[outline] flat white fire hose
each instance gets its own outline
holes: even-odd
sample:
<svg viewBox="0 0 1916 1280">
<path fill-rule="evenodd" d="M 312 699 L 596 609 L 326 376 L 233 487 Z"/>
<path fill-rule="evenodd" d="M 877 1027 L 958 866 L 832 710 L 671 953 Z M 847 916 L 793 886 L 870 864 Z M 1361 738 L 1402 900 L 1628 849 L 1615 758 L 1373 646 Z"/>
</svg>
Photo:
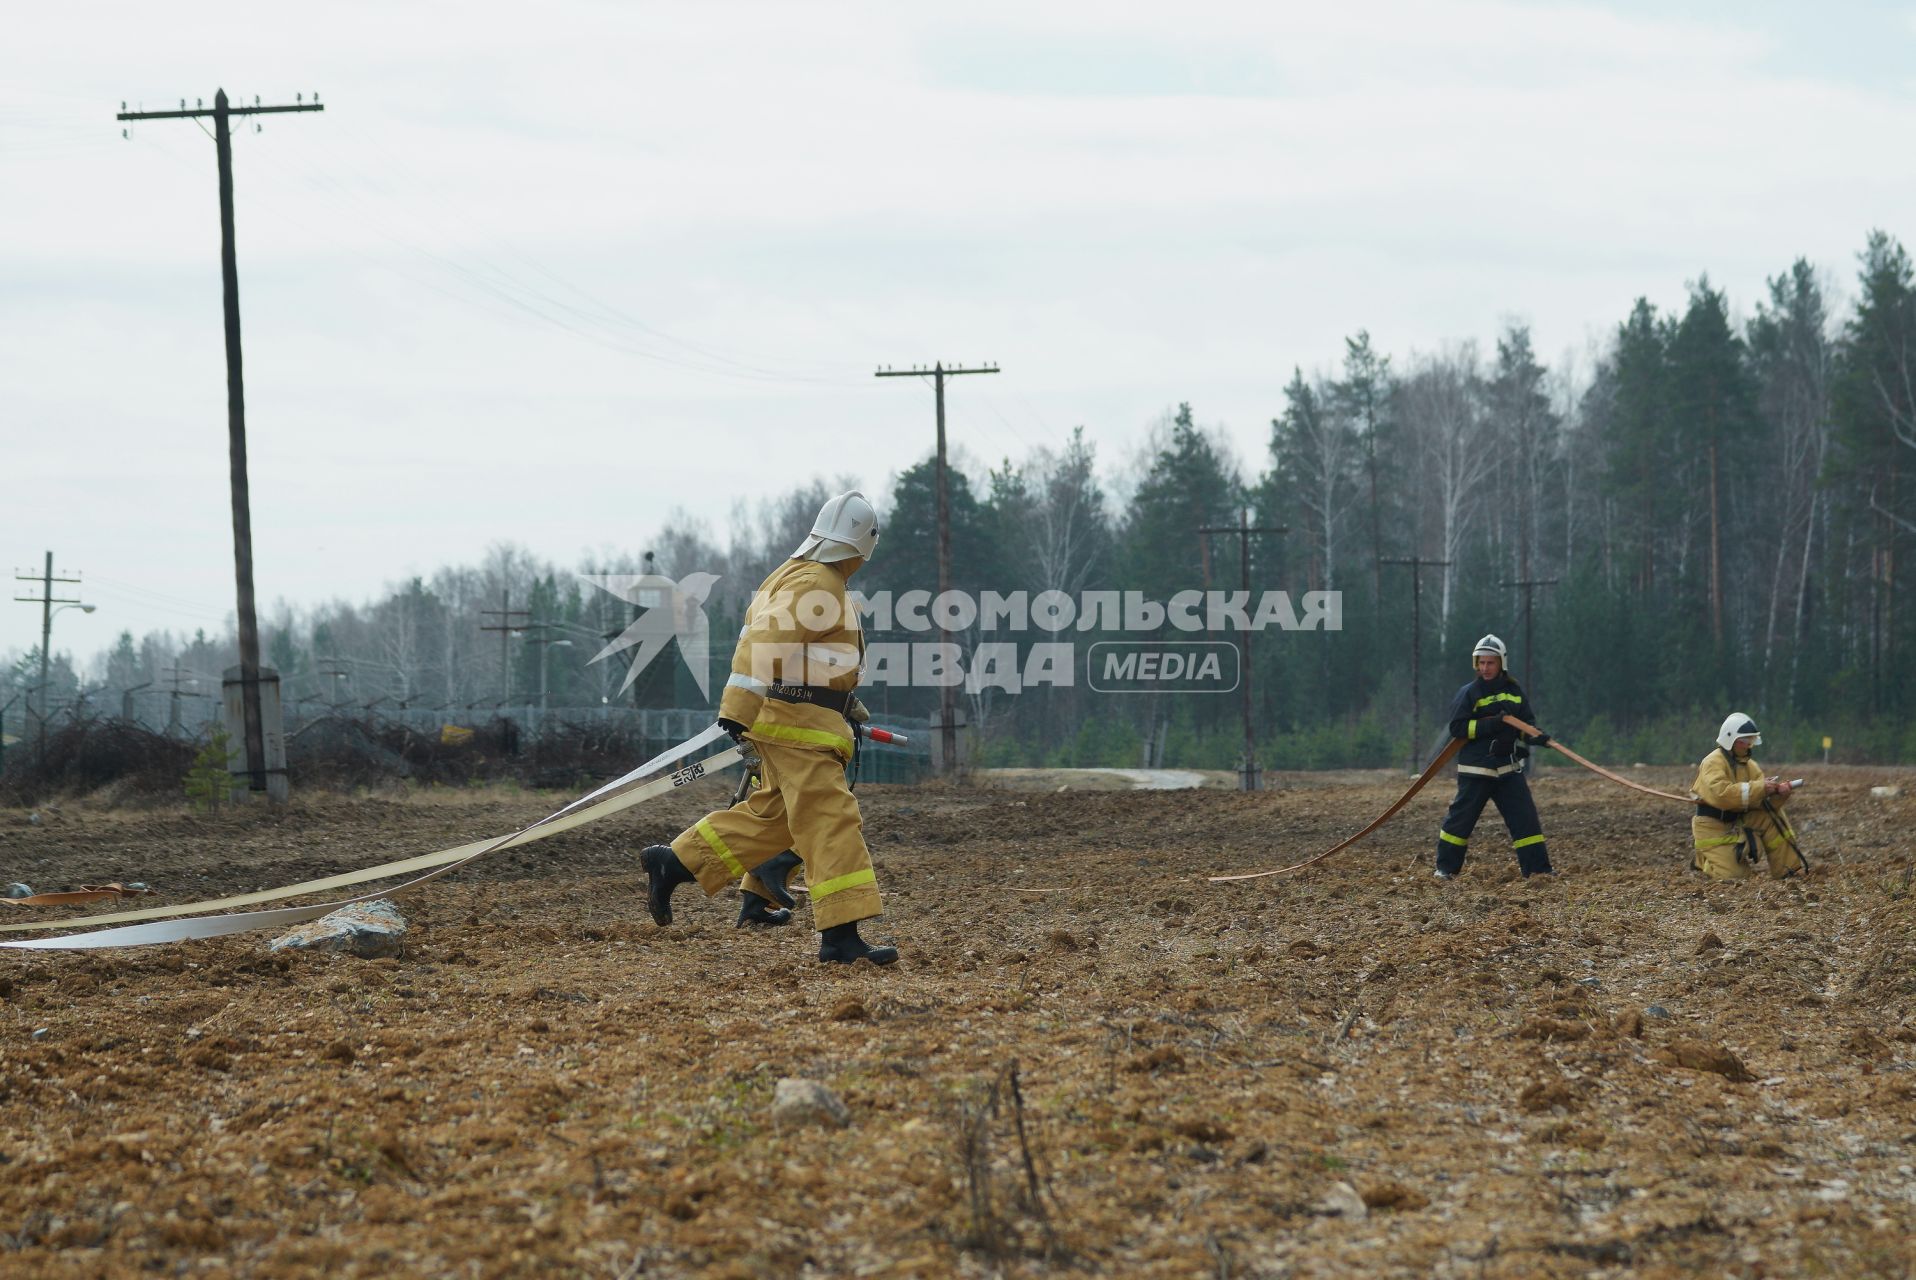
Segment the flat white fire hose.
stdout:
<svg viewBox="0 0 1916 1280">
<path fill-rule="evenodd" d="M 491 853 L 524 844 L 618 813 L 740 762 L 744 753 L 735 745 L 658 778 L 648 776 L 710 744 L 725 732 L 717 724 L 557 811 L 509 835 L 331 877 L 252 894 L 146 910 L 57 921 L 1 926 L 4 931 L 68 928 L 141 920 L 162 922 L 105 928 L 59 937 L 0 943 L 0 947 L 23 949 L 90 949 L 133 946 L 206 938 L 302 923 L 358 902 L 407 893 Z M 224 907 L 273 901 L 387 878 L 429 868 L 438 868 L 395 887 L 317 905 L 179 919 L 166 919 Z"/>
</svg>

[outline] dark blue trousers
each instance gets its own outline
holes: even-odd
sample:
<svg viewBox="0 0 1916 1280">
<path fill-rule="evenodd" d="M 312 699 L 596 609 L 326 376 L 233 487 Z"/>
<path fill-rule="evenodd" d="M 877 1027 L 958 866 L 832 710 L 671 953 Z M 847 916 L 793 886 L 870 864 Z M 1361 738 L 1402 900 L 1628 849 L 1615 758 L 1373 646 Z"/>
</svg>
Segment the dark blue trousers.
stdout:
<svg viewBox="0 0 1916 1280">
<path fill-rule="evenodd" d="M 1440 871 L 1455 875 L 1464 865 L 1469 838 L 1487 802 L 1494 803 L 1509 832 L 1521 872 L 1526 876 L 1553 871 L 1534 801 L 1522 773 L 1514 772 L 1497 777 L 1459 773 L 1457 792 L 1442 823 L 1436 847 L 1436 867 Z"/>
</svg>

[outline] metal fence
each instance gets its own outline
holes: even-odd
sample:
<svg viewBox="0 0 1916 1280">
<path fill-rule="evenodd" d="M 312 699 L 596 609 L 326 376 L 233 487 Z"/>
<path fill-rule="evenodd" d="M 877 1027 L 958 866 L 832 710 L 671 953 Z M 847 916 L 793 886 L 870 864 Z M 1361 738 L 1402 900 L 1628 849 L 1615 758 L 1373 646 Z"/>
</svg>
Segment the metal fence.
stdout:
<svg viewBox="0 0 1916 1280">
<path fill-rule="evenodd" d="M 582 729 L 610 733 L 636 741 L 644 752 L 657 752 L 692 737 L 714 721 L 711 708 L 680 708 L 488 706 L 432 708 L 315 704 L 311 701 L 285 708 L 284 732 L 290 741 L 305 728 L 330 719 L 366 720 L 401 726 L 428 737 L 510 722 L 523 744 L 529 745 L 548 734 L 570 734 Z M 82 717 L 122 718 L 153 732 L 184 739 L 202 738 L 219 721 L 219 700 L 158 690 L 137 692 L 124 699 L 92 699 L 77 703 L 55 700 L 48 708 L 48 731 Z M 869 782 L 910 783 L 930 775 L 928 722 L 916 717 L 886 716 L 884 725 L 907 736 L 905 744 L 866 744 L 859 761 L 859 778 Z M 27 715 L 16 705 L 3 725 L 11 746 L 25 745 L 38 730 L 38 709 Z"/>
<path fill-rule="evenodd" d="M 524 743 L 533 743 L 544 735 L 589 730 L 608 732 L 636 740 L 646 756 L 686 740 L 713 723 L 712 709 L 665 709 L 600 706 L 541 708 L 537 706 L 427 709 L 409 708 L 314 708 L 310 705 L 288 710 L 285 731 L 290 741 L 304 725 L 332 716 L 368 717 L 430 736 L 440 736 L 448 730 L 475 729 L 504 720 L 514 725 Z M 880 783 L 912 783 L 931 773 L 928 722 L 915 717 L 887 717 L 885 725 L 907 736 L 905 744 L 866 744 L 859 757 L 859 780 Z"/>
</svg>

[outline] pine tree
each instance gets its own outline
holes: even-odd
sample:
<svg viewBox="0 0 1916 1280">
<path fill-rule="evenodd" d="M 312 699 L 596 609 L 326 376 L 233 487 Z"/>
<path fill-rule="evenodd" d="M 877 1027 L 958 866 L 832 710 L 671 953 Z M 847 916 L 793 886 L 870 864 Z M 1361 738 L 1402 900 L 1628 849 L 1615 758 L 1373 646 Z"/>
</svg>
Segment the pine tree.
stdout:
<svg viewBox="0 0 1916 1280">
<path fill-rule="evenodd" d="M 1204 557 L 1199 528 L 1235 522 L 1240 496 L 1237 480 L 1219 448 L 1195 424 L 1189 403 L 1180 404 L 1168 438 L 1155 454 L 1134 498 L 1125 540 L 1126 581 L 1162 602 L 1178 591 L 1198 587 L 1196 569 Z"/>
<path fill-rule="evenodd" d="M 1307 383 L 1296 368 L 1284 391 L 1285 412 L 1272 422 L 1270 448 L 1276 485 L 1303 518 L 1302 541 L 1307 550 L 1307 584 L 1313 588 L 1335 588 L 1338 542 L 1354 481 L 1356 443 L 1347 424 L 1316 388 Z"/>
<path fill-rule="evenodd" d="M 207 741 L 196 755 L 185 779 L 185 793 L 195 812 L 216 813 L 221 806 L 230 799 L 234 788 L 231 767 L 237 756 L 223 728 L 213 727 Z"/>
<path fill-rule="evenodd" d="M 1723 547 L 1731 493 L 1748 493 L 1752 458 L 1763 443 L 1745 368 L 1743 344 L 1730 325 L 1726 298 L 1704 278 L 1692 288 L 1688 307 L 1669 344 L 1670 407 L 1674 417 L 1672 451 L 1699 457 L 1707 486 L 1708 553 L 1707 586 L 1711 641 L 1719 664 L 1725 661 L 1725 583 Z"/>
<path fill-rule="evenodd" d="M 1808 261 L 1798 258 L 1787 273 L 1768 280 L 1768 300 L 1759 303 L 1746 335 L 1758 410 L 1780 450 L 1771 487 L 1770 531 L 1775 542 L 1761 652 L 1772 689 L 1781 681 L 1786 698 L 1794 705 L 1809 599 L 1817 516 L 1825 498 L 1817 483 L 1828 455 L 1830 403 L 1834 355 L 1823 292 Z M 1778 634 L 1787 619 L 1788 674 L 1776 671 Z"/>
<path fill-rule="evenodd" d="M 112 650 L 108 654 L 105 665 L 105 682 L 110 689 L 124 690 L 141 683 L 141 666 L 131 631 L 123 630 L 119 635 Z"/>
<path fill-rule="evenodd" d="M 1909 681 L 1884 677 L 1895 669 L 1899 621 L 1896 586 L 1899 550 L 1909 534 L 1916 533 L 1916 498 L 1905 479 L 1916 444 L 1916 273 L 1903 246 L 1882 231 L 1873 231 L 1862 255 L 1857 306 L 1845 329 L 1835 388 L 1835 418 L 1841 470 L 1849 482 L 1851 526 L 1860 530 L 1869 549 L 1867 619 L 1864 625 L 1873 705 L 1881 706 L 1888 695 L 1901 707 Z"/>
<path fill-rule="evenodd" d="M 1347 338 L 1343 378 L 1331 385 L 1331 406 L 1349 430 L 1361 462 L 1365 488 L 1369 547 L 1373 580 L 1373 605 L 1381 599 L 1381 579 L 1384 544 L 1382 528 L 1383 493 L 1387 492 L 1397 470 L 1392 461 L 1398 457 L 1397 428 L 1390 411 L 1393 388 L 1389 357 L 1376 353 L 1367 330 L 1360 330 L 1355 337 Z"/>
<path fill-rule="evenodd" d="M 1627 567 L 1635 592 L 1646 595 L 1658 586 L 1660 538 L 1683 498 L 1671 455 L 1668 352 L 1671 330 L 1647 300 L 1639 297 L 1628 319 L 1619 327 L 1609 369 L 1611 382 L 1608 399 L 1611 416 L 1606 425 L 1606 492 L 1623 514 L 1609 533 L 1617 545 L 1616 562 Z"/>
<path fill-rule="evenodd" d="M 899 592 L 916 588 L 935 592 L 938 579 L 938 538 L 935 458 L 928 458 L 899 474 L 894 485 L 890 509 L 880 515 L 881 549 L 858 579 L 858 586 L 869 590 L 884 587 Z M 951 528 L 950 569 L 952 588 L 975 593 L 987 585 L 995 587 L 1002 578 L 1000 557 L 983 509 L 962 470 L 947 467 L 948 510 Z"/>
<path fill-rule="evenodd" d="M 1497 362 L 1483 391 L 1488 432 L 1499 455 L 1499 510 L 1509 510 L 1517 524 L 1513 567 L 1519 580 L 1531 580 L 1539 542 L 1545 466 L 1554 450 L 1559 421 L 1545 388 L 1547 373 L 1535 357 L 1528 327 L 1513 324 L 1497 342 Z"/>
</svg>

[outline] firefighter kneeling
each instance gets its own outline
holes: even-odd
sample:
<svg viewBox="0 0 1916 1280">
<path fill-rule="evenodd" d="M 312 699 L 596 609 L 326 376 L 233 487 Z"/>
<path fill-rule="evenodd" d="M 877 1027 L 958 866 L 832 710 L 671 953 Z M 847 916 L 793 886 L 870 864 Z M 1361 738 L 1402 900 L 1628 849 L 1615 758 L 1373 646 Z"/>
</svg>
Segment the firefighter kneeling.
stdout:
<svg viewBox="0 0 1916 1280">
<path fill-rule="evenodd" d="M 1807 869 L 1783 808 L 1793 791 L 1789 781 L 1766 779 L 1750 752 L 1763 741 L 1752 718 L 1734 711 L 1721 725 L 1716 749 L 1702 760 L 1691 792 L 1697 803 L 1692 825 L 1694 848 L 1692 868 L 1713 879 L 1739 879 L 1752 877 L 1759 855 L 1766 861 L 1770 877 L 1779 879 Z"/>
</svg>

